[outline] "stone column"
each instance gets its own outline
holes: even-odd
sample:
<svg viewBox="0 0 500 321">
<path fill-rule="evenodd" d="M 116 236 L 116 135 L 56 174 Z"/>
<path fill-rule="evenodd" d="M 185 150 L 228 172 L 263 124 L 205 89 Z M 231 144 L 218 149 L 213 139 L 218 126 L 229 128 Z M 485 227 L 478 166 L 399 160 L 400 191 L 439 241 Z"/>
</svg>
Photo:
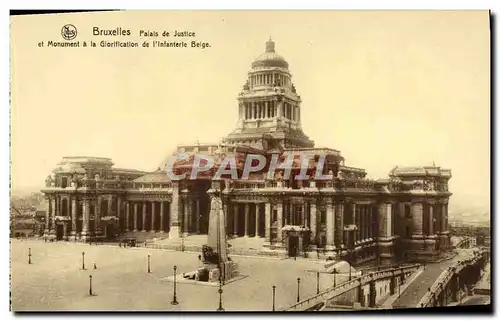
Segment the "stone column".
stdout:
<svg viewBox="0 0 500 321">
<path fill-rule="evenodd" d="M 249 203 L 245 203 L 245 221 L 244 236 L 247 237 L 248 237 L 249 218 L 250 205 Z"/>
<path fill-rule="evenodd" d="M 265 242 L 270 243 L 271 231 L 270 232 L 271 226 L 271 205 L 268 201 L 265 205 Z"/>
<path fill-rule="evenodd" d="M 358 212 L 359 230 L 359 241 L 360 241 L 364 240 L 365 236 L 365 226 L 364 222 L 365 210 L 365 205 L 363 204 L 359 204 L 361 205 L 357 206 L 358 208 L 359 214 Z"/>
<path fill-rule="evenodd" d="M 447 223 L 447 204 L 443 203 L 445 204 L 442 204 L 441 222 L 441 232 L 445 232 L 448 230 Z"/>
<path fill-rule="evenodd" d="M 71 201 L 72 208 L 71 215 L 71 236 L 73 240 L 76 238 L 77 224 L 77 201 L 76 196 L 74 196 Z"/>
<path fill-rule="evenodd" d="M 128 200 L 126 203 L 125 226 L 125 232 L 127 232 L 129 231 L 130 221 L 130 203 Z"/>
<path fill-rule="evenodd" d="M 303 200 L 302 207 L 302 215 L 301 220 L 302 226 L 307 227 L 307 214 L 306 216 L 307 205 L 306 207 L 307 201 L 305 200 Z"/>
<path fill-rule="evenodd" d="M 156 231 L 155 224 L 155 223 L 156 206 L 156 202 L 152 201 L 154 202 L 151 202 L 151 231 L 154 232 Z"/>
<path fill-rule="evenodd" d="M 122 221 L 123 221 L 123 215 L 120 213 L 122 212 L 121 209 L 121 198 L 119 197 L 116 198 L 117 202 L 116 217 L 118 218 L 119 222 Z"/>
<path fill-rule="evenodd" d="M 50 225 L 49 230 L 50 228 L 50 234 L 55 234 L 55 216 L 57 215 L 56 212 L 56 199 L 57 198 L 53 197 L 51 199 L 51 212 Z"/>
<path fill-rule="evenodd" d="M 145 232 L 146 230 L 146 217 L 147 207 L 146 202 L 142 202 L 142 231 Z"/>
<path fill-rule="evenodd" d="M 423 213 L 423 208 L 422 203 L 413 203 L 412 206 L 412 213 L 413 233 L 411 234 L 418 235 L 422 235 L 422 231 Z"/>
<path fill-rule="evenodd" d="M 190 208 L 191 208 L 190 204 L 190 200 L 186 197 L 184 200 L 184 219 L 183 224 L 184 222 L 183 235 L 186 236 L 187 236 L 189 232 L 189 223 L 190 217 L 189 219 L 190 213 Z"/>
<path fill-rule="evenodd" d="M 160 201 L 160 233 L 164 233 L 164 201 Z"/>
<path fill-rule="evenodd" d="M 428 221 L 429 227 L 428 226 L 429 233 L 427 234 L 431 235 L 434 235 L 434 221 L 433 208 L 434 204 L 429 204 L 428 208 L 429 212 L 429 223 Z"/>
<path fill-rule="evenodd" d="M 173 182 L 172 183 L 172 200 L 170 203 L 170 223 L 169 238 L 178 238 L 180 237 L 180 233 L 179 229 L 180 225 L 179 218 L 179 182 L 175 181 Z"/>
<path fill-rule="evenodd" d="M 282 231 L 283 223 L 282 225 L 283 215 L 283 203 L 280 199 L 276 205 L 277 211 L 277 243 L 281 243 L 283 242 Z"/>
<path fill-rule="evenodd" d="M 235 203 L 233 205 L 233 236 L 236 237 L 238 236 L 238 205 L 239 204 Z"/>
<path fill-rule="evenodd" d="M 340 201 L 338 201 L 336 205 L 336 214 L 339 218 L 339 225 L 337 229 L 336 228 L 336 232 L 338 236 L 338 245 L 339 247 L 343 247 L 345 243 L 344 238 L 344 203 Z"/>
<path fill-rule="evenodd" d="M 255 223 L 255 237 L 259 237 L 260 227 L 259 220 L 260 222 L 260 203 L 256 203 Z"/>
<path fill-rule="evenodd" d="M 101 215 L 101 204 L 102 198 L 101 196 L 97 196 L 97 200 L 95 201 L 94 214 L 94 231 L 96 234 L 98 233 L 99 219 Z"/>
<path fill-rule="evenodd" d="M 107 207 L 107 216 L 112 216 L 114 213 L 112 211 L 113 196 L 110 195 L 108 198 Z"/>
<path fill-rule="evenodd" d="M 316 204 L 314 200 L 313 200 L 310 205 L 310 223 L 311 237 L 311 241 L 313 244 L 317 244 L 316 238 L 317 234 L 317 221 Z"/>
<path fill-rule="evenodd" d="M 379 221 L 378 228 L 378 233 L 379 237 L 385 237 L 389 236 L 388 225 L 389 216 L 388 213 L 388 204 L 386 203 L 380 203 L 378 206 L 378 223 Z"/>
<path fill-rule="evenodd" d="M 371 224 L 371 204 L 370 204 L 366 206 L 365 223 L 366 228 L 365 226 L 366 231 L 365 234 L 365 238 L 368 239 L 372 236 L 370 236 Z"/>
<path fill-rule="evenodd" d="M 196 199 L 196 233 L 200 234 L 200 215 L 201 217 L 200 208 L 200 203 L 199 199 Z"/>
<path fill-rule="evenodd" d="M 45 231 L 43 232 L 44 236 L 48 236 L 50 232 L 50 219 L 51 215 L 50 210 L 50 204 L 51 202 L 50 197 L 45 197 L 45 199 L 47 202 L 47 204 L 45 206 Z"/>
<path fill-rule="evenodd" d="M 134 203 L 134 211 L 133 215 L 134 227 L 134 232 L 137 232 L 138 230 L 138 203 Z"/>
<path fill-rule="evenodd" d="M 334 215 L 333 204 L 332 199 L 328 198 L 327 200 L 326 198 L 326 221 L 327 235 L 326 244 L 325 248 L 328 250 L 332 250 L 333 248 L 334 242 L 333 238 L 334 234 Z"/>
<path fill-rule="evenodd" d="M 370 210 L 370 205 L 365 205 L 364 208 L 364 222 L 363 220 L 364 228 L 364 239 L 368 239 L 369 237 L 370 219 L 369 220 Z"/>
<path fill-rule="evenodd" d="M 71 217 L 71 200 L 69 195 L 66 199 L 67 201 L 67 216 Z"/>
<path fill-rule="evenodd" d="M 82 234 L 82 240 L 86 241 L 85 240 L 87 239 L 89 222 L 89 201 L 88 199 L 84 199 L 83 202 L 83 216 L 82 227 L 82 231 L 81 236 Z"/>
<path fill-rule="evenodd" d="M 368 210 L 368 220 L 369 224 L 368 229 L 368 237 L 371 239 L 375 238 L 374 237 L 373 233 L 373 229 L 374 225 L 373 224 L 374 220 L 373 205 L 370 204 Z"/>
<path fill-rule="evenodd" d="M 357 210 L 357 205 L 355 201 L 353 201 L 352 204 L 351 209 L 352 207 L 352 215 L 353 225 L 354 223 L 357 227 L 357 231 L 354 232 L 354 242 L 357 242 L 359 239 L 359 230 L 360 228 L 359 223 L 358 221 L 359 217 L 357 214 L 358 208 Z"/>
</svg>

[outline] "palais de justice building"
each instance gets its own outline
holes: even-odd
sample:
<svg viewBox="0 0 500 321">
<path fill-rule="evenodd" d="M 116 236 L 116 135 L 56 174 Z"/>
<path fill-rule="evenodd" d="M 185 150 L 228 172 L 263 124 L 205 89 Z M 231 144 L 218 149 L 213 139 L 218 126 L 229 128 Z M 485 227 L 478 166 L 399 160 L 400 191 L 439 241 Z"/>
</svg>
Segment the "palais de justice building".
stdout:
<svg viewBox="0 0 500 321">
<path fill-rule="evenodd" d="M 449 247 L 448 214 L 448 183 L 452 171 L 435 166 L 407 167 L 395 167 L 389 172 L 388 179 L 368 180 L 364 169 L 348 167 L 339 150 L 314 147 L 314 142 L 304 133 L 301 123 L 301 98 L 296 91 L 287 61 L 275 51 L 275 43 L 269 39 L 265 46 L 265 52 L 253 61 L 247 80 L 237 98 L 238 121 L 235 129 L 218 144 L 178 145 L 177 153 L 214 155 L 217 159 L 224 155 L 236 155 L 240 160 L 248 153 L 258 153 L 269 157 L 276 153 L 290 152 L 296 155 L 306 154 L 317 161 L 318 155 L 327 155 L 323 173 L 333 174 L 333 180 L 283 180 L 280 171 L 272 179 L 266 178 L 266 170 L 252 174 L 248 180 L 223 180 L 223 196 L 226 230 L 229 237 L 252 237 L 265 239 L 264 248 L 269 251 L 286 251 L 291 256 L 313 251 L 341 257 L 349 254 L 358 262 L 379 258 L 387 262 L 396 259 L 433 259 Z M 64 157 L 46 180 L 46 188 L 42 190 L 48 200 L 45 235 L 60 240 L 84 241 L 97 236 L 110 239 L 118 237 L 143 235 L 158 239 L 172 239 L 207 233 L 210 202 L 207 192 L 211 186 L 211 179 L 170 181 L 162 168 L 152 172 L 114 168 L 111 159 L 95 157 Z M 179 171 L 190 167 L 188 161 L 175 168 Z"/>
</svg>

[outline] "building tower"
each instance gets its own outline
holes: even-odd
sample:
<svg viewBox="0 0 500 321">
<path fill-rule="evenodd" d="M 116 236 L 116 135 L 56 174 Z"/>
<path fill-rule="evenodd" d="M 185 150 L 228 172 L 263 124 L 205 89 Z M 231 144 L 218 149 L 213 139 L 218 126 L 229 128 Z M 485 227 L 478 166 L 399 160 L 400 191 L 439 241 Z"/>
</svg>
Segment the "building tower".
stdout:
<svg viewBox="0 0 500 321">
<path fill-rule="evenodd" d="M 263 138 L 276 140 L 283 148 L 307 148 L 314 147 L 314 142 L 303 133 L 301 126 L 301 98 L 297 93 L 286 60 L 280 55 L 275 52 L 275 43 L 270 39 L 266 43 L 265 52 L 254 60 L 248 73 L 248 78 L 238 98 L 238 121 L 235 130 L 226 137 L 225 141 L 229 143 L 250 145 L 256 147 L 262 147 Z"/>
</svg>

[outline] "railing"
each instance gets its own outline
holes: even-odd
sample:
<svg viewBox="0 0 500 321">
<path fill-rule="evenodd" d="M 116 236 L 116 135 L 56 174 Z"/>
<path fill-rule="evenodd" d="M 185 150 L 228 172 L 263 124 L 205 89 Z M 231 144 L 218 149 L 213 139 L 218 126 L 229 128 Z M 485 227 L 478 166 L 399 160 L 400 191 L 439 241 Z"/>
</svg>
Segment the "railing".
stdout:
<svg viewBox="0 0 500 321">
<path fill-rule="evenodd" d="M 473 257 L 456 263 L 448 268 L 447 270 L 443 271 L 430 288 L 422 298 L 417 305 L 417 307 L 427 307 L 432 306 L 433 297 L 439 295 L 443 290 L 445 286 L 449 282 L 456 272 L 460 272 L 464 268 L 469 265 L 476 263 L 482 256 L 486 252 L 485 250 L 481 250 L 475 253 Z"/>
<path fill-rule="evenodd" d="M 284 311 L 305 311 L 323 302 L 325 302 L 357 287 L 365 284 L 369 282 L 387 278 L 397 276 L 403 273 L 405 274 L 412 273 L 421 266 L 418 264 L 408 266 L 399 268 L 395 268 L 379 271 L 350 280 L 343 283 L 334 288 L 330 288 L 322 292 L 307 299 L 297 303 L 283 310 Z"/>
<path fill-rule="evenodd" d="M 148 190 L 168 189 L 172 188 L 172 184 L 168 182 L 162 183 L 143 183 L 124 180 L 101 180 L 97 181 L 94 179 L 89 179 L 85 180 L 81 180 L 77 186 L 73 186 L 69 185 L 65 187 L 58 186 L 48 187 L 44 189 L 51 190 L 64 190 L 99 189 L 125 189 Z"/>
<path fill-rule="evenodd" d="M 234 189 L 254 189 L 265 188 L 265 182 L 235 182 L 233 186 Z"/>
</svg>

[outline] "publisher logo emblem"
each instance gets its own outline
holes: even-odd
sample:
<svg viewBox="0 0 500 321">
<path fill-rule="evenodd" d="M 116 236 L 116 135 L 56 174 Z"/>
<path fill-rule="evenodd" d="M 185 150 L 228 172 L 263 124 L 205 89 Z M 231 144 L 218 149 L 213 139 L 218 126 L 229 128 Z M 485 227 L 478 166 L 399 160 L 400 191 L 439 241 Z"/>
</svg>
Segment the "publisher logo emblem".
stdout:
<svg viewBox="0 0 500 321">
<path fill-rule="evenodd" d="M 69 41 L 74 39 L 77 35 L 77 30 L 75 26 L 71 24 L 66 24 L 68 25 L 63 26 L 61 30 L 61 34 L 64 39 Z"/>
</svg>

